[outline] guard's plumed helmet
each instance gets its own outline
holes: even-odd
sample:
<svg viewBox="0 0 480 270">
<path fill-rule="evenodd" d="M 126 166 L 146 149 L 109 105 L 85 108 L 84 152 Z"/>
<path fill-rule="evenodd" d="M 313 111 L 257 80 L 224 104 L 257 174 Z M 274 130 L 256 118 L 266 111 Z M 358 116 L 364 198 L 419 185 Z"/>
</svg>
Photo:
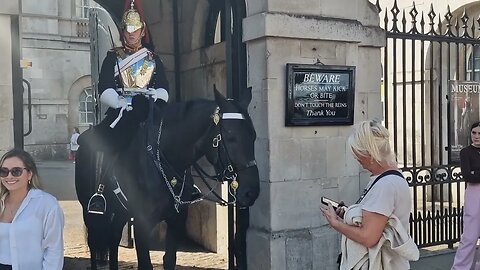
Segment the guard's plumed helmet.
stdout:
<svg viewBox="0 0 480 270">
<path fill-rule="evenodd" d="M 132 0 L 130 4 L 130 9 L 126 10 L 124 14 L 123 13 L 122 24 L 122 29 L 127 31 L 127 32 L 131 33 L 137 30 L 145 27 L 145 23 L 142 19 L 139 12 L 134 8 L 135 0 Z"/>
</svg>

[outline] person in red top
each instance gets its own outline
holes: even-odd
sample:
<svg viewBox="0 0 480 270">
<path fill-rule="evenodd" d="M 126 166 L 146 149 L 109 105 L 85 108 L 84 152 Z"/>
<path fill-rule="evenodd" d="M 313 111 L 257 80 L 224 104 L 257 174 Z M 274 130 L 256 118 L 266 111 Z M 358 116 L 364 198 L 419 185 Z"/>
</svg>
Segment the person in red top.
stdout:
<svg viewBox="0 0 480 270">
<path fill-rule="evenodd" d="M 457 252 L 453 263 L 452 270 L 469 270 L 472 266 L 475 255 L 477 241 L 480 236 L 480 150 L 480 122 L 475 122 L 470 129 L 471 145 L 467 146 L 461 150 L 460 154 L 461 170 L 462 175 L 467 185 L 464 197 L 464 215 L 463 219 L 464 223 L 463 232 Z"/>
</svg>

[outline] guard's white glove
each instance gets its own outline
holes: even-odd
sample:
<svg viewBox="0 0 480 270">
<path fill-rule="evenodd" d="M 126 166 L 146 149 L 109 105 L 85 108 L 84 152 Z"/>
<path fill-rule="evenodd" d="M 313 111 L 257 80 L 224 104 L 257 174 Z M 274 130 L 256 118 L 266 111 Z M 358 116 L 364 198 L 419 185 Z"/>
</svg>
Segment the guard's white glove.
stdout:
<svg viewBox="0 0 480 270">
<path fill-rule="evenodd" d="M 102 93 L 100 97 L 100 101 L 111 108 L 117 109 L 118 108 L 127 107 L 127 102 L 123 96 L 119 96 L 117 92 L 112 88 L 108 88 Z"/>
<path fill-rule="evenodd" d="M 155 102 L 158 99 L 160 99 L 168 103 L 169 95 L 166 89 L 162 88 L 158 88 L 156 89 L 149 89 L 146 93 L 146 94 L 152 96 L 154 99 Z"/>
</svg>

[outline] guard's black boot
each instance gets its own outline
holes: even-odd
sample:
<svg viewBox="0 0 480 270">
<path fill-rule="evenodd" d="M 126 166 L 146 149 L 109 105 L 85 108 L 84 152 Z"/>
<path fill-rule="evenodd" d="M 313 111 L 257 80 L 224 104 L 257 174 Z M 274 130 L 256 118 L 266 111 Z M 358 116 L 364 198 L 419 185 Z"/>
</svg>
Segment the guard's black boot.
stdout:
<svg viewBox="0 0 480 270">
<path fill-rule="evenodd" d="M 105 214 L 106 208 L 106 201 L 103 195 L 98 193 L 96 193 L 90 198 L 87 209 L 88 213 L 101 215 Z"/>
</svg>

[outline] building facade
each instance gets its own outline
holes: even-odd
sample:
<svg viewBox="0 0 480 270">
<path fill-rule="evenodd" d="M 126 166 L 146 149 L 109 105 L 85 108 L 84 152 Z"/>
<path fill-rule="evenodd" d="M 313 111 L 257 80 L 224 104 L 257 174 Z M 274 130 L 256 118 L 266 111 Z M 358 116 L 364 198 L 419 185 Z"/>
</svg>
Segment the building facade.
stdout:
<svg viewBox="0 0 480 270">
<path fill-rule="evenodd" d="M 5 57 L 1 57 L 0 62 L 0 95 L 2 99 L 0 106 L 0 124 L 2 128 L 0 132 L 0 154 L 2 154 L 14 145 L 14 136 L 20 136 L 15 129 L 13 118 L 14 120 L 14 90 L 19 91 L 19 84 L 15 84 L 15 79 L 18 79 L 21 72 L 19 66 L 14 64 L 15 61 L 19 61 L 20 56 L 19 49 L 19 36 L 20 28 L 19 24 L 20 18 L 20 1 L 8 1 L 0 6 L 0 32 L 3 37 L 3 42 L 0 43 L 0 49 L 4 54 Z"/>
<path fill-rule="evenodd" d="M 86 0 L 69 0 L 65 1 L 53 0 L 39 2 L 28 0 L 22 0 L 21 5 L 22 57 L 27 64 L 23 71 L 23 76 L 25 89 L 31 87 L 31 100 L 26 90 L 24 94 L 24 130 L 27 135 L 24 139 L 25 150 L 29 151 L 38 159 L 66 159 L 68 155 L 68 143 L 74 127 L 79 127 L 82 132 L 93 122 L 93 100 L 91 88 L 90 63 L 90 50 L 88 22 L 88 9 L 94 1 Z"/>
</svg>

